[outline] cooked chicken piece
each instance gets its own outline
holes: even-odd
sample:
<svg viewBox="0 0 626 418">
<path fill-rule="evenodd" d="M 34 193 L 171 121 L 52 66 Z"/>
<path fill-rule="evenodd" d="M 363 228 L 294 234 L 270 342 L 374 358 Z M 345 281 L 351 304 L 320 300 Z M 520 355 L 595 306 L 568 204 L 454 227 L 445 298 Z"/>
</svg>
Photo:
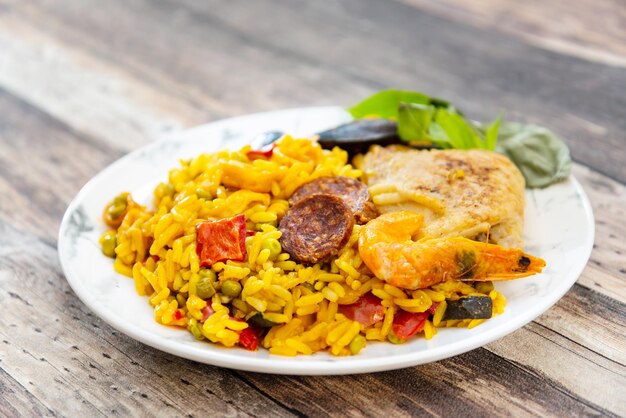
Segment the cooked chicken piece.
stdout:
<svg viewBox="0 0 626 418">
<path fill-rule="evenodd" d="M 421 151 L 398 146 L 384 147 L 374 146 L 364 157 L 359 167 L 364 170 L 373 200 L 381 213 L 402 210 L 407 210 L 424 214 L 424 226 L 416 238 L 463 237 L 497 244 L 507 247 L 521 248 L 525 199 L 524 194 L 525 183 L 522 174 L 508 158 L 494 152 L 483 150 L 437 150 Z"/>
</svg>

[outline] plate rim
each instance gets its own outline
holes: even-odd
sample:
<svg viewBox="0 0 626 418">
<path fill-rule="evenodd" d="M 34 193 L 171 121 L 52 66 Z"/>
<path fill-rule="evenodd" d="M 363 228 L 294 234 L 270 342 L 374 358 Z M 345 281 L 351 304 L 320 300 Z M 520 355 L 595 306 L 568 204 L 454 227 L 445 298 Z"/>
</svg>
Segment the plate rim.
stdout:
<svg viewBox="0 0 626 418">
<path fill-rule="evenodd" d="M 58 256 L 65 279 L 81 301 L 101 319 L 111 326 L 129 337 L 154 348 L 176 356 L 211 365 L 239 370 L 287 375 L 333 375 L 356 374 L 392 370 L 434 362 L 470 351 L 490 343 L 520 329 L 556 304 L 577 281 L 588 263 L 595 239 L 595 220 L 591 204 L 579 181 L 571 174 L 565 181 L 571 183 L 575 192 L 580 199 L 585 218 L 588 237 L 585 243 L 585 259 L 572 273 L 570 279 L 559 284 L 552 293 L 558 296 L 545 305 L 537 304 L 522 314 L 511 318 L 507 325 L 495 328 L 487 333 L 481 333 L 438 348 L 435 352 L 429 355 L 427 351 L 413 352 L 383 357 L 366 358 L 351 357 L 336 361 L 295 361 L 279 356 L 273 356 L 269 358 L 247 357 L 237 355 L 237 351 L 232 349 L 206 350 L 186 345 L 173 343 L 115 315 L 109 315 L 104 307 L 87 292 L 87 288 L 81 285 L 80 280 L 71 273 L 70 259 L 67 255 L 69 242 L 64 233 L 70 221 L 71 216 L 99 178 L 114 170 L 120 164 L 149 149 L 158 147 L 174 138 L 200 130 L 207 126 L 253 115 L 262 117 L 285 112 L 304 112 L 316 109 L 344 109 L 338 106 L 313 106 L 284 109 L 243 115 L 218 120 L 177 132 L 142 146 L 124 155 L 101 170 L 84 184 L 68 206 L 63 216 L 58 233 Z"/>
</svg>

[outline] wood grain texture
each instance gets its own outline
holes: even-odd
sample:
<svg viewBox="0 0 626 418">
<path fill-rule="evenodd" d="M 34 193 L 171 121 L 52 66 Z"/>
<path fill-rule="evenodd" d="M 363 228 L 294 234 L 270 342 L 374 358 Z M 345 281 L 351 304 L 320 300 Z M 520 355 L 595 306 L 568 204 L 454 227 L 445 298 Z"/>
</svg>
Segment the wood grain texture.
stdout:
<svg viewBox="0 0 626 418">
<path fill-rule="evenodd" d="M 553 129 L 570 143 L 576 159 L 621 181 L 626 180 L 626 149 L 622 132 L 626 131 L 625 104 L 626 76 L 624 70 L 539 49 L 513 38 L 442 19 L 403 4 L 372 1 L 318 2 L 282 2 L 279 7 L 271 1 L 245 2 L 239 1 L 198 3 L 190 1 L 110 1 L 104 6 L 94 0 L 78 2 L 55 2 L 38 0 L 30 2 L 8 1 L 8 18 L 40 23 L 52 37 L 124 68 L 136 77 L 157 84 L 165 92 L 181 95 L 199 105 L 217 100 L 228 109 L 241 112 L 299 105 L 304 101 L 311 104 L 350 103 L 376 89 L 391 86 L 426 90 L 451 99 L 475 119 L 489 120 L 506 108 L 508 118 L 540 123 Z M 589 143 L 602 144 L 598 147 L 588 147 Z M 113 19 L 117 30 L 110 31 Z"/>
<path fill-rule="evenodd" d="M 72 196 L 90 175 L 94 165 L 105 165 L 120 153 L 74 132 L 65 125 L 4 92 L 0 97 L 0 108 L 3 116 L 0 137 L 1 172 L 0 191 L 2 195 L 0 211 L 0 303 L 9 313 L 0 317 L 0 338 L 4 341 L 0 357 L 0 367 L 50 410 L 89 416 L 127 415 L 131 414 L 183 416 L 191 410 L 200 415 L 215 413 L 227 415 L 259 415 L 265 412 L 281 416 L 292 415 L 270 399 L 261 396 L 254 390 L 229 391 L 233 387 L 240 387 L 244 384 L 229 371 L 196 364 L 161 354 L 117 333 L 96 317 L 76 299 L 60 271 L 56 251 L 56 238 L 60 217 Z M 47 134 L 49 148 L 32 146 L 35 142 L 32 135 Z M 66 157 L 70 150 L 91 158 L 79 159 Z M 59 169 L 58 161 L 65 161 L 68 165 Z M 183 392 L 194 394 L 189 399 Z M 38 210 L 23 210 L 30 207 Z"/>
<path fill-rule="evenodd" d="M 406 3 L 461 22 L 467 22 L 500 32 L 514 35 L 540 47 L 560 53 L 617 66 L 626 67 L 626 35 L 623 29 L 626 25 L 626 8 L 621 0 L 578 0 L 575 4 L 565 0 L 512 2 L 505 0 L 482 0 L 478 1 L 442 0 L 431 1 L 423 0 L 401 0 Z"/>
<path fill-rule="evenodd" d="M 623 184 L 602 176 L 586 167 L 574 166 L 573 172 L 579 180 L 590 199 L 596 221 L 596 237 L 590 261 L 578 282 L 580 284 L 613 299 L 626 303 L 626 225 L 623 221 L 626 217 L 626 189 Z"/>
<path fill-rule="evenodd" d="M 518 416 L 626 416 L 626 285 L 625 168 L 624 68 L 550 49 L 515 34 L 505 36 L 491 26 L 463 20 L 416 3 L 361 1 L 305 2 L 258 1 L 204 2 L 163 0 L 97 1 L 0 0 L 0 251 L 0 347 L 0 416 L 140 416 L 327 416 L 509 415 Z M 231 371 L 183 360 L 147 347 L 115 331 L 89 311 L 70 290 L 57 262 L 56 237 L 61 217 L 70 200 L 87 180 L 119 156 L 168 132 L 230 115 L 301 105 L 351 103 L 379 88 L 392 85 L 423 89 L 452 99 L 474 118 L 488 119 L 505 107 L 509 117 L 546 124 L 567 139 L 578 162 L 573 171 L 591 198 L 596 218 L 596 242 L 590 262 L 576 285 L 555 306 L 526 327 L 483 348 L 433 364 L 393 372 L 341 377 L 283 377 Z M 542 26 L 547 21 L 530 19 L 538 6 L 531 1 L 520 14 L 501 0 L 488 0 L 507 11 L 509 20 Z M 581 30 L 586 46 L 611 38 Z M 577 28 L 594 22 L 577 13 Z M 548 39 L 555 34 L 543 28 L 537 32 Z M 604 49 L 617 55 L 621 43 Z M 478 10 L 469 2 L 465 7 L 476 15 Z"/>
<path fill-rule="evenodd" d="M 54 412 L 46 407 L 30 392 L 28 388 L 23 386 L 0 367 L 0 399 L 7 400 L 11 399 L 11 402 L 4 402 L 0 403 L 0 414 L 7 417 L 14 416 L 55 416 Z M 31 381 L 27 386 L 32 386 L 35 384 Z M 2 341 L 5 345 L 7 340 Z"/>
</svg>

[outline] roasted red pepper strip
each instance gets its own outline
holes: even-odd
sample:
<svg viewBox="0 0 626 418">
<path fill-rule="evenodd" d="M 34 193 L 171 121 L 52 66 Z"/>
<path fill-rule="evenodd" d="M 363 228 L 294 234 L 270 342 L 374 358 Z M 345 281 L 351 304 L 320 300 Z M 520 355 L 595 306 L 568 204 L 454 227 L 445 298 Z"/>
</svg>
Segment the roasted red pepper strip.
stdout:
<svg viewBox="0 0 626 418">
<path fill-rule="evenodd" d="M 436 311 L 436 310 L 440 304 L 440 302 L 433 302 L 431 306 L 427 311 L 429 314 L 434 315 Z"/>
<path fill-rule="evenodd" d="M 252 150 L 247 152 L 247 156 L 249 160 L 253 160 L 261 158 L 265 158 L 270 159 L 273 154 L 274 144 L 271 144 L 257 150 Z"/>
<path fill-rule="evenodd" d="M 338 311 L 353 321 L 357 321 L 366 327 L 374 324 L 384 319 L 384 314 L 385 310 L 381 303 L 381 300 L 370 293 L 368 293 L 361 297 L 356 303 L 348 305 L 340 305 Z"/>
<path fill-rule="evenodd" d="M 252 351 L 256 351 L 260 341 L 260 337 L 262 329 L 248 325 L 248 327 L 239 332 L 239 344 L 246 349 Z M 203 316 L 200 322 L 203 323 L 212 315 L 215 313 L 211 307 L 207 305 L 202 311 Z M 235 321 L 244 322 L 242 319 L 231 316 L 230 315 L 230 319 Z M 179 312 L 178 310 L 175 312 Z"/>
<path fill-rule="evenodd" d="M 182 312 L 179 310 L 175 310 L 172 316 L 176 320 L 180 320 L 183 316 Z"/>
<path fill-rule="evenodd" d="M 203 315 L 200 322 L 203 323 L 212 315 L 215 313 L 212 308 L 208 305 L 206 307 L 202 309 L 202 313 Z"/>
<path fill-rule="evenodd" d="M 393 334 L 398 338 L 402 340 L 405 340 L 423 329 L 427 319 L 430 314 L 428 311 L 420 313 L 411 313 L 400 309 L 394 316 L 392 327 Z"/>
<path fill-rule="evenodd" d="M 249 326 L 240 332 L 239 339 L 239 344 L 246 349 L 252 351 L 256 351 L 260 340 L 260 332 L 262 331 L 254 327 Z"/>
<path fill-rule="evenodd" d="M 231 218 L 224 219 L 213 221 L 208 221 L 198 224 L 196 228 L 197 236 L 196 250 L 202 267 L 208 267 L 219 261 L 227 260 L 244 261 L 246 254 L 245 242 L 246 232 L 246 226 L 245 217 L 242 213 Z"/>
</svg>

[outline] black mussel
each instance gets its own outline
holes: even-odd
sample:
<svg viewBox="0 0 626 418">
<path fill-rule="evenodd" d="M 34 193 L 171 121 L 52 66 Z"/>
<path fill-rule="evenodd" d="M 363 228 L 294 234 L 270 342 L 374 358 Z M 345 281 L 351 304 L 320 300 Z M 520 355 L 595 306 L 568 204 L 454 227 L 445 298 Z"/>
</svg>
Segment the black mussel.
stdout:
<svg viewBox="0 0 626 418">
<path fill-rule="evenodd" d="M 247 322 L 252 326 L 262 328 L 270 328 L 274 326 L 279 325 L 280 324 L 269 320 L 264 317 L 262 313 L 258 312 L 256 314 L 249 318 Z"/>
<path fill-rule="evenodd" d="M 492 310 L 493 306 L 492 299 L 488 296 L 468 296 L 455 301 L 447 301 L 447 306 L 442 320 L 481 319 L 488 319 L 492 317 Z"/>
<path fill-rule="evenodd" d="M 367 118 L 353 121 L 325 131 L 318 133 L 320 145 L 324 148 L 329 149 L 338 146 L 348 151 L 350 155 L 367 152 L 370 146 L 374 144 L 381 145 L 388 145 L 400 142 L 397 132 L 397 123 L 391 120 L 380 118 Z"/>
</svg>

